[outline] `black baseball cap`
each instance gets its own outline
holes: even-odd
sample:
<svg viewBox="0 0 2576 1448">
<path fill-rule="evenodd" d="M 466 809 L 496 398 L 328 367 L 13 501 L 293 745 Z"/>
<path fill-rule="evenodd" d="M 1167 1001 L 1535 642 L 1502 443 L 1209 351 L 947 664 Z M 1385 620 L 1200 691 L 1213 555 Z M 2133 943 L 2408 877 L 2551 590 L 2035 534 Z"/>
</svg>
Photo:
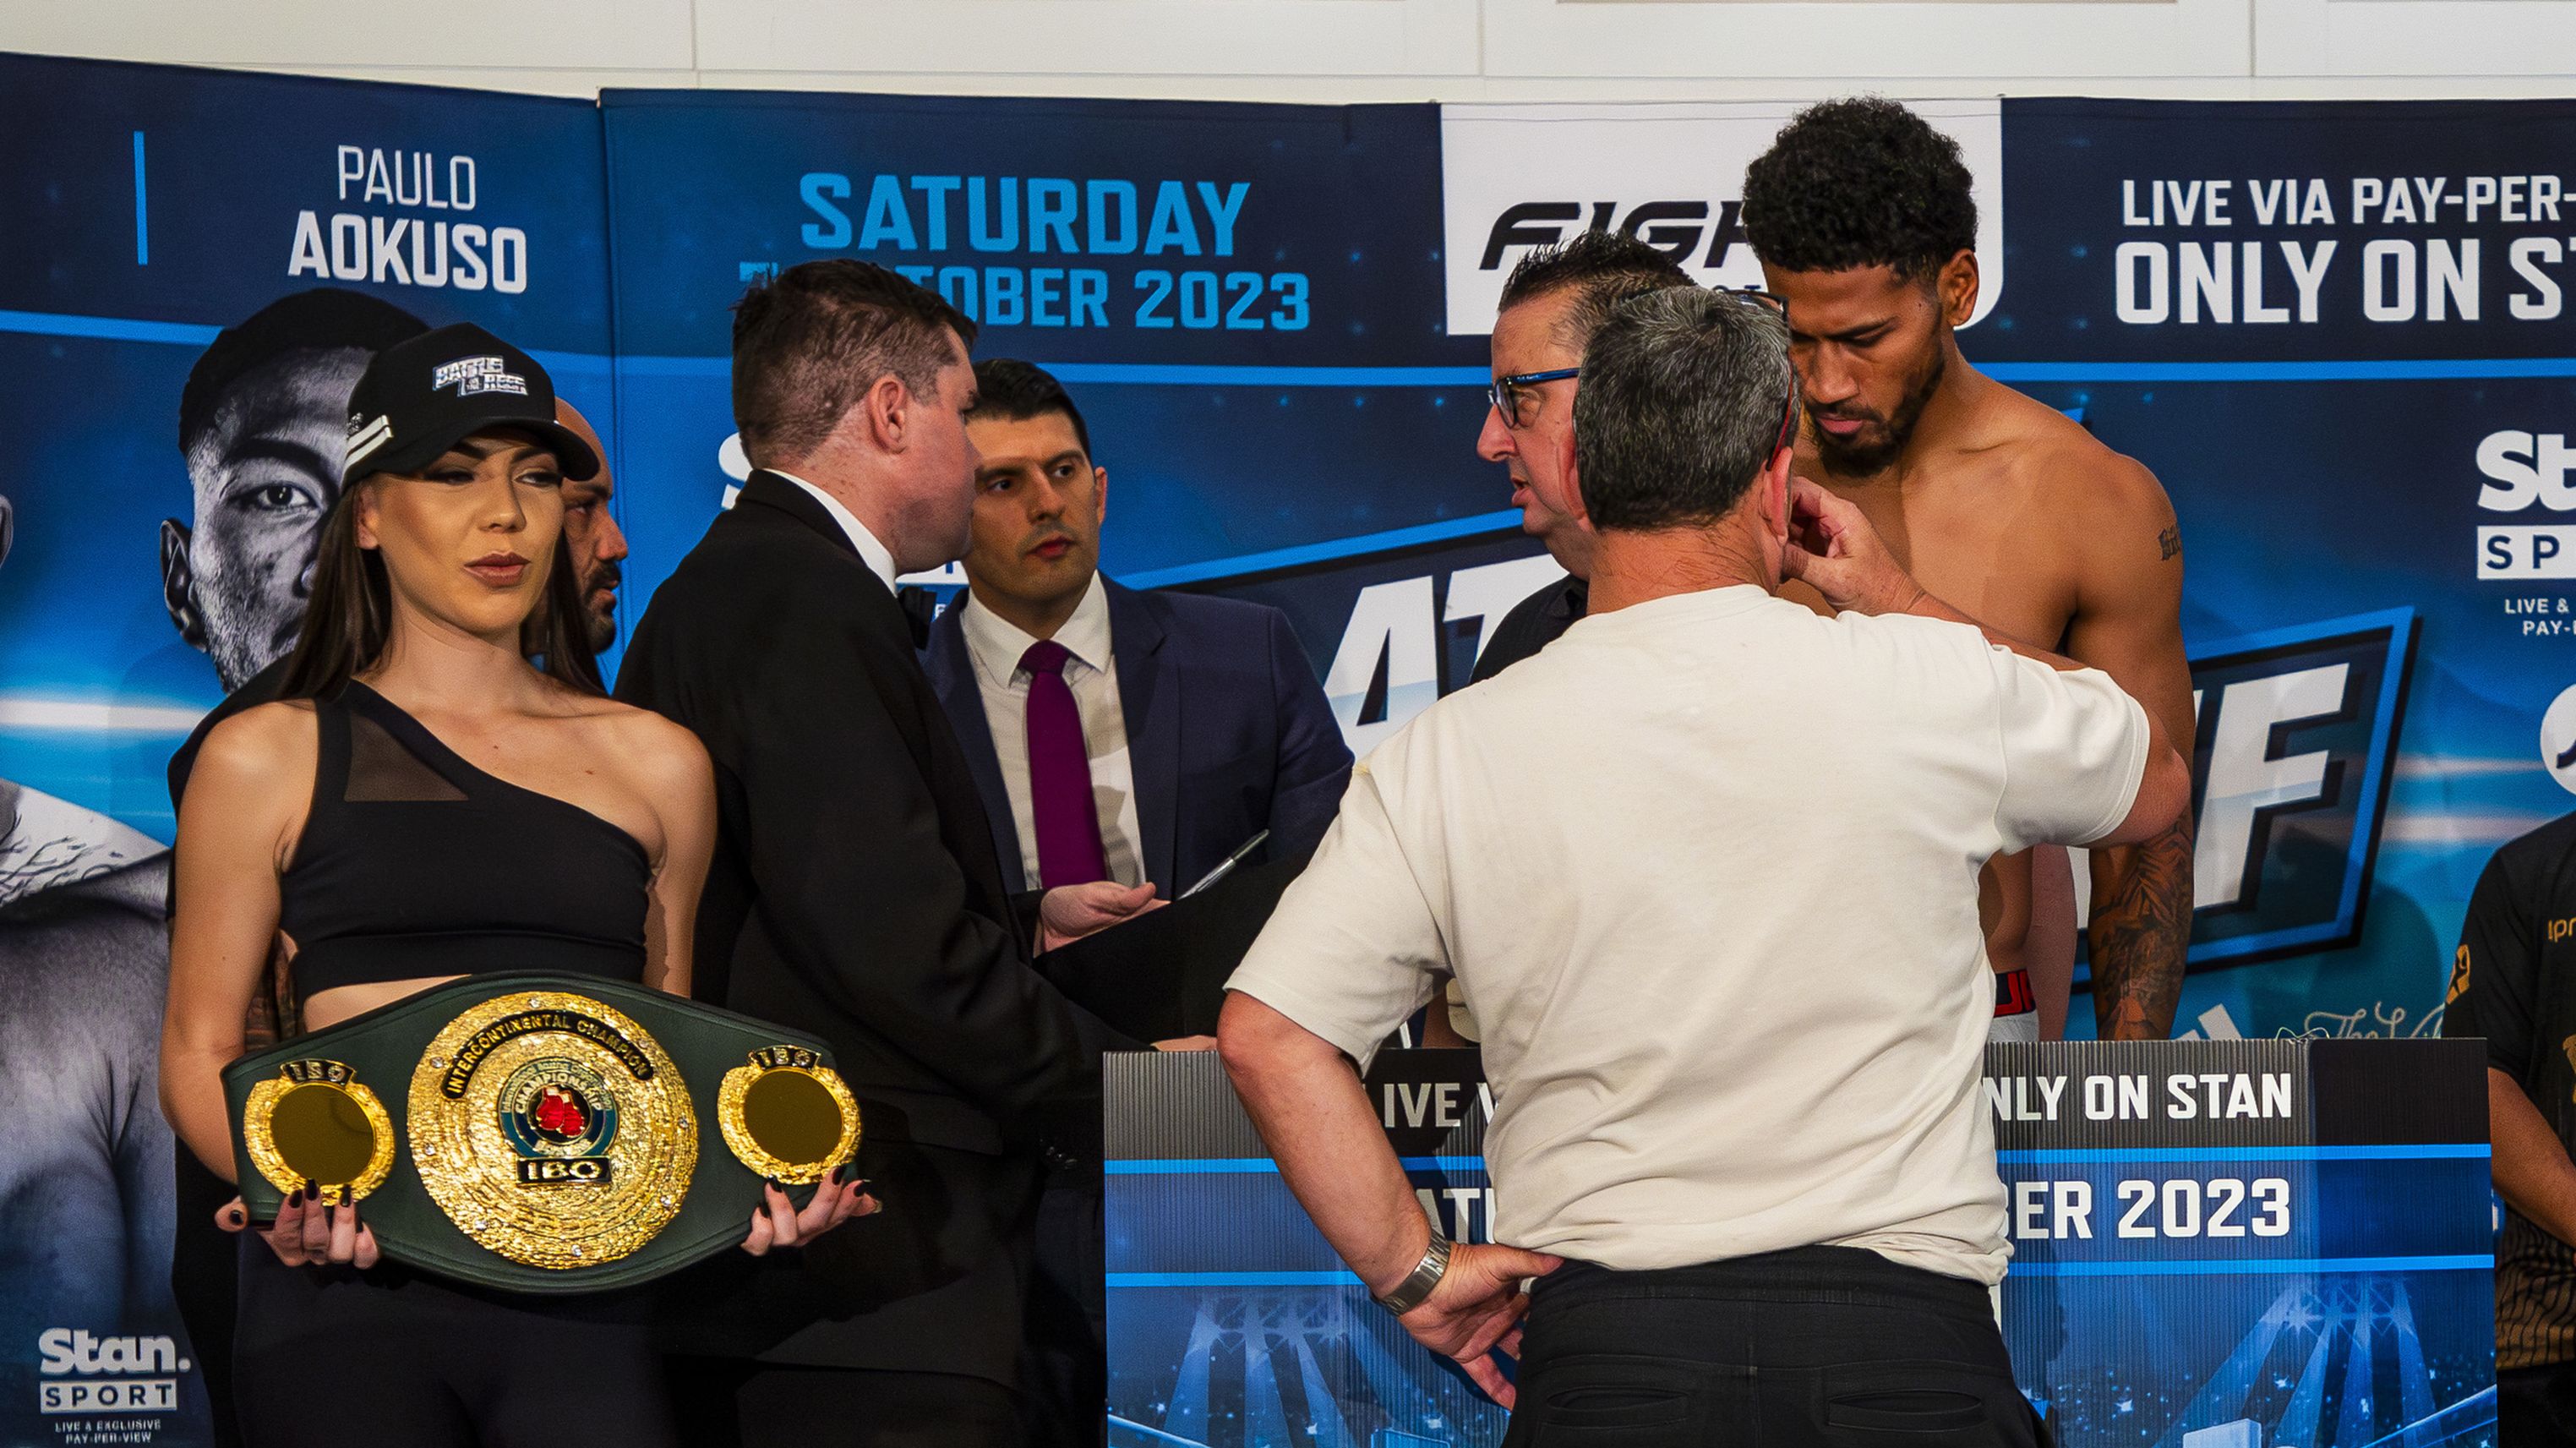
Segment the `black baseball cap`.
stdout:
<svg viewBox="0 0 2576 1448">
<path fill-rule="evenodd" d="M 457 323 L 396 344 L 377 353 L 352 391 L 343 479 L 349 485 L 377 472 L 417 473 L 465 437 L 499 428 L 516 428 L 536 434 L 553 449 L 566 477 L 578 481 L 596 476 L 601 462 L 587 442 L 556 420 L 556 402 L 549 375 L 531 357 L 479 326 Z"/>
</svg>

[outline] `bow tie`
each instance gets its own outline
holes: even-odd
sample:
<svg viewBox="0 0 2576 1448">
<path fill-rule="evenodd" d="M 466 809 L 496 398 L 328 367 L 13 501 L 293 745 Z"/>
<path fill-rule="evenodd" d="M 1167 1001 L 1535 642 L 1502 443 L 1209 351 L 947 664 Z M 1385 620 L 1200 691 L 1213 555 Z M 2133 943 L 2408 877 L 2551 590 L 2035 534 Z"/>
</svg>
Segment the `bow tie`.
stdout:
<svg viewBox="0 0 2576 1448">
<path fill-rule="evenodd" d="M 913 646 L 917 651 L 927 647 L 933 621 L 938 613 L 937 595 L 929 588 L 918 586 L 904 586 L 896 589 L 896 600 L 905 617 Z"/>
</svg>

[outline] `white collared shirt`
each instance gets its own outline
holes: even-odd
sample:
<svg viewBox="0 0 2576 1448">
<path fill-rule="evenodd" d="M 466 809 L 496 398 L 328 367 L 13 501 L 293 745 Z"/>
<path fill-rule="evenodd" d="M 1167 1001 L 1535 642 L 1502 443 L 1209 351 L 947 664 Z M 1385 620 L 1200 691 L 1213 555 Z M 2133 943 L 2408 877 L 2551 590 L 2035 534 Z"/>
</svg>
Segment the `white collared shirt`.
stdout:
<svg viewBox="0 0 2576 1448">
<path fill-rule="evenodd" d="M 892 590 L 897 586 L 896 565 L 890 550 L 834 496 L 811 482 L 776 468 L 764 469 L 797 486 L 816 499 L 835 519 L 869 568 Z"/>
<path fill-rule="evenodd" d="M 1096 572 L 1087 592 L 1053 639 L 1069 652 L 1063 675 L 1080 711 L 1106 865 L 1112 878 L 1131 887 L 1146 879 L 1129 743 L 1113 658 L 1110 618 L 1104 586 Z M 1019 667 L 1022 656 L 1038 640 L 984 606 L 969 590 L 957 607 L 1017 833 L 1026 889 L 1040 887 L 1041 875 L 1032 802 L 1026 719 L 1030 674 Z"/>
</svg>

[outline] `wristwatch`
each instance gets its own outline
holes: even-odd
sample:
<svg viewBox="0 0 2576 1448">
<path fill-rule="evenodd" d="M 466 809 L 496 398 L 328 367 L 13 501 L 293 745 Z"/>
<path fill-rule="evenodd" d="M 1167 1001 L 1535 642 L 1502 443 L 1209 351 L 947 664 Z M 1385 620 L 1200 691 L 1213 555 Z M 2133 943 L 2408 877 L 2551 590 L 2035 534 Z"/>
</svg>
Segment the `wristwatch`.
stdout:
<svg viewBox="0 0 2576 1448">
<path fill-rule="evenodd" d="M 1450 1261 L 1452 1243 L 1434 1226 L 1424 1255 L 1408 1276 L 1387 1294 L 1374 1297 L 1375 1302 L 1400 1317 L 1425 1302 L 1445 1275 Z"/>
</svg>

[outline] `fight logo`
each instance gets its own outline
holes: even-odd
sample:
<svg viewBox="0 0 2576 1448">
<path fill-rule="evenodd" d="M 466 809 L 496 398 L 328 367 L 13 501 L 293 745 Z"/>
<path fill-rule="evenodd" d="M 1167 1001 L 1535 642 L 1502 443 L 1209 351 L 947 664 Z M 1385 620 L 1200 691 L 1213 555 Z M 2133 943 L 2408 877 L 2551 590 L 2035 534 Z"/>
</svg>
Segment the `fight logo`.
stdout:
<svg viewBox="0 0 2576 1448">
<path fill-rule="evenodd" d="M 615 1099 L 603 1075 L 588 1066 L 565 1057 L 545 1057 L 522 1064 L 506 1078 L 495 1100 L 503 1136 L 518 1154 L 517 1179 L 523 1185 L 605 1185 L 611 1180 L 612 1164 L 608 1152 L 617 1132 L 618 1114 Z"/>
<path fill-rule="evenodd" d="M 77 1415 L 174 1412 L 178 1411 L 178 1374 L 190 1371 L 193 1364 L 180 1354 L 174 1338 L 166 1336 L 117 1336 L 101 1338 L 80 1329 L 52 1328 L 39 1335 L 39 1412 L 49 1415 Z"/>
<path fill-rule="evenodd" d="M 1450 105 L 1441 117 L 1447 329 L 1457 335 L 1490 333 L 1504 280 L 1523 257 L 1589 230 L 1632 237 L 1671 256 L 1702 284 L 1759 285 L 1762 273 L 1745 234 L 1742 201 L 1744 172 L 1770 145 L 1797 107 L 1761 103 L 1643 105 Z M 2002 128 L 1997 102 L 1911 102 L 1932 125 L 1957 139 L 1974 179 L 1982 285 L 1972 322 L 1988 312 L 2003 289 Z"/>
<path fill-rule="evenodd" d="M 2196 711 L 2194 917 L 2190 962 L 2194 969 L 2350 944 L 2359 936 L 2398 737 L 2416 623 L 2412 609 L 2325 621 L 2196 650 L 2191 663 Z"/>
<path fill-rule="evenodd" d="M 2475 466 L 2481 478 L 2477 507 L 2489 513 L 2523 513 L 2537 507 L 2546 515 L 2576 513 L 2576 485 L 2570 484 L 2569 473 L 2576 465 L 2576 449 L 2570 449 L 2565 434 L 2506 429 L 2482 437 L 2475 452 Z M 2576 525 L 2552 523 L 2481 525 L 2477 530 L 2476 576 L 2481 579 L 2518 580 L 2576 578 Z"/>
<path fill-rule="evenodd" d="M 440 365 L 433 370 L 432 390 L 441 390 L 454 386 L 459 399 L 481 394 L 497 393 L 523 396 L 527 394 L 526 380 L 522 375 L 508 371 L 505 359 L 494 355 L 459 359 Z"/>
<path fill-rule="evenodd" d="M 1526 202 L 1507 207 L 1494 221 L 1478 264 L 1479 271 L 1497 271 L 1522 250 L 1558 246 L 1579 230 L 1601 231 L 1639 240 L 1688 267 L 1713 271 L 1723 267 L 1732 249 L 1743 241 L 1740 200 L 1718 201 L 1713 225 L 1710 201 L 1651 201 L 1629 207 L 1615 201 L 1597 201 L 1588 206 L 1571 200 Z"/>
</svg>

